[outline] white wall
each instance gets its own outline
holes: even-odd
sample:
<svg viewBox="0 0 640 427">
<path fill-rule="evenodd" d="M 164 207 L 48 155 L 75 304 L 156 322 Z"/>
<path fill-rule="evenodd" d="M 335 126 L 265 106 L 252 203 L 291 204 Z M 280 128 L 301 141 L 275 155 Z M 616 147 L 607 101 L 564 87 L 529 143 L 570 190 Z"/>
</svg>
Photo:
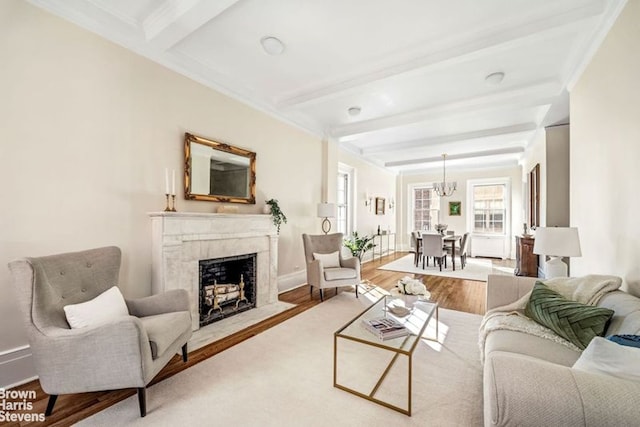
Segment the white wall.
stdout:
<svg viewBox="0 0 640 427">
<path fill-rule="evenodd" d="M 640 38 L 640 1 L 629 1 L 612 29 L 571 93 L 570 101 L 571 117 L 571 224 L 579 228 L 583 257 L 571 259 L 572 275 L 593 273 L 614 274 L 622 277 L 631 291 L 640 296 L 640 230 L 638 218 L 640 203 L 638 184 L 640 180 L 640 56 L 637 51 Z"/>
<path fill-rule="evenodd" d="M 467 201 L 467 181 L 476 179 L 495 178 L 501 178 L 505 177 L 511 179 L 511 207 L 512 211 L 511 224 L 511 257 L 515 258 L 515 234 L 522 234 L 522 174 L 520 166 L 509 168 L 503 168 L 484 170 L 457 171 L 448 169 L 447 178 L 457 181 L 457 191 L 451 196 L 442 199 L 440 223 L 448 224 L 448 230 L 454 230 L 458 235 L 468 231 L 466 218 L 469 212 L 469 207 Z M 402 211 L 399 217 L 400 224 L 399 231 L 399 237 L 404 248 L 407 249 L 410 245 L 410 236 L 413 226 L 408 217 L 409 207 L 411 200 L 411 195 L 408 191 L 410 185 L 436 182 L 442 179 L 441 173 L 436 171 L 430 174 L 423 174 L 401 175 L 399 179 L 399 192 L 398 212 Z M 448 201 L 462 201 L 462 216 L 449 216 Z"/>
<path fill-rule="evenodd" d="M 182 188 L 183 138 L 186 131 L 257 152 L 257 205 L 239 205 L 241 212 L 260 213 L 265 199 L 276 198 L 290 221 L 282 227 L 279 244 L 279 277 L 304 272 L 301 233 L 320 231 L 315 208 L 321 197 L 321 141 L 250 107 L 192 81 L 22 1 L 0 1 L 0 94 L 0 182 L 4 184 L 2 208 L 0 212 L 0 266 L 20 257 L 37 256 L 115 244 L 123 249 L 123 263 L 120 278 L 123 292 L 128 298 L 150 294 L 150 221 L 147 213 L 164 209 L 164 169 L 175 169 Z M 25 345 L 27 341 L 14 306 L 8 268 L 0 267 L 0 353 Z M 214 212 L 219 203 L 184 200 L 179 190 L 176 204 L 179 211 Z"/>
</svg>

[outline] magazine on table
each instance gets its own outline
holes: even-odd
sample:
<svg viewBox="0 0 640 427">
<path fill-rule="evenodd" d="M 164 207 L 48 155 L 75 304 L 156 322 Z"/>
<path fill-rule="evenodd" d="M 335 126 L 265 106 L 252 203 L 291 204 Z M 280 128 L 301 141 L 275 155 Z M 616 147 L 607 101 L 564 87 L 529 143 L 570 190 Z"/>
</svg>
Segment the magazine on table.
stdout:
<svg viewBox="0 0 640 427">
<path fill-rule="evenodd" d="M 378 317 L 380 318 L 368 319 L 363 319 L 362 322 L 365 328 L 383 340 L 391 339 L 409 335 L 410 333 L 409 329 L 404 326 L 395 319 L 386 317 Z"/>
</svg>

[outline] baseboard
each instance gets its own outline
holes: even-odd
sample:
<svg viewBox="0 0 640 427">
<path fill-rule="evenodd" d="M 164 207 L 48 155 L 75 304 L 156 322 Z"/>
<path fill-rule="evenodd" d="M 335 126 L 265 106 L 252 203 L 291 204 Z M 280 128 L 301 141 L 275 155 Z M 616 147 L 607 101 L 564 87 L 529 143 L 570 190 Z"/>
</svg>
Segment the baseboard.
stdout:
<svg viewBox="0 0 640 427">
<path fill-rule="evenodd" d="M 29 345 L 24 346 L 0 352 L 0 388 L 8 389 L 28 382 L 37 378 L 31 352 Z"/>
<path fill-rule="evenodd" d="M 277 278 L 278 286 L 278 294 L 297 288 L 307 283 L 305 270 L 302 270 L 280 276 Z"/>
</svg>

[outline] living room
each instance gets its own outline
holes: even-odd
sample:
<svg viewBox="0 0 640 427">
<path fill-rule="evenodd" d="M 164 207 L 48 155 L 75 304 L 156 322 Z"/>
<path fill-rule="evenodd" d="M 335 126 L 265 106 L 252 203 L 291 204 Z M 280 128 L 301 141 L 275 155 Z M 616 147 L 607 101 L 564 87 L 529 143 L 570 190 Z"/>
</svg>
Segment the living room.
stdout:
<svg viewBox="0 0 640 427">
<path fill-rule="evenodd" d="M 318 202 L 335 202 L 338 172 L 344 165 L 356 173 L 354 225 L 361 234 L 374 234 L 379 227 L 397 232 L 398 249 L 409 250 L 408 189 L 411 184 L 442 180 L 442 162 L 436 159 L 425 172 L 400 173 L 367 160 L 330 138 L 323 137 L 275 117 L 266 107 L 242 102 L 233 95 L 202 85 L 197 75 L 185 76 L 38 7 L 47 2 L 10 0 L 0 3 L 3 63 L 0 73 L 4 103 L 1 108 L 2 176 L 8 195 L 0 222 L 0 260 L 5 265 L 19 257 L 48 255 L 113 245 L 120 247 L 123 253 L 119 287 L 128 299 L 152 294 L 152 250 L 150 213 L 165 209 L 165 170 L 175 171 L 177 212 L 212 213 L 225 204 L 186 200 L 182 197 L 185 131 L 256 151 L 256 204 L 235 204 L 240 214 L 260 214 L 267 199 L 277 199 L 288 219 L 278 235 L 277 279 L 279 292 L 295 288 L 306 281 L 302 233 L 321 234 L 321 222 L 316 213 Z M 558 201 L 568 207 L 569 225 L 579 228 L 582 256 L 570 259 L 570 275 L 609 274 L 623 278 L 623 289 L 640 296 L 640 269 L 635 261 L 640 251 L 640 233 L 634 217 L 640 203 L 633 195 L 633 184 L 640 174 L 634 163 L 640 154 L 638 112 L 640 58 L 635 54 L 640 6 L 634 1 L 595 2 L 587 5 L 609 11 L 608 31 L 592 44 L 574 81 L 567 83 L 570 110 L 568 158 L 568 199 Z M 511 230 L 507 258 L 515 257 L 514 236 L 520 234 L 525 219 L 524 180 L 535 163 L 541 166 L 540 208 L 543 213 L 554 209 L 546 190 L 557 183 L 547 181 L 547 131 L 539 130 L 514 165 L 495 167 L 456 166 L 455 158 L 447 162 L 448 179 L 458 181 L 456 200 L 462 201 L 463 219 L 468 205 L 466 182 L 497 177 L 510 177 Z M 0 387 L 13 386 L 35 378 L 26 335 L 13 296 L 9 269 L 0 269 L 0 287 L 5 298 L 0 301 Z M 376 216 L 367 199 L 385 198 L 386 214 Z M 458 232 L 464 231 L 467 224 L 456 216 L 443 219 Z"/>
</svg>

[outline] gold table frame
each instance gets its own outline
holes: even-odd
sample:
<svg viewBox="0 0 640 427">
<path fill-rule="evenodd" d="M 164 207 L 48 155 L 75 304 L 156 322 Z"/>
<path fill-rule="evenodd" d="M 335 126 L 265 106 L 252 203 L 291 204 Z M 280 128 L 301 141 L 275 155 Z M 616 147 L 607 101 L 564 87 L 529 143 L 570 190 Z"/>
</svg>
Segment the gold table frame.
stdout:
<svg viewBox="0 0 640 427">
<path fill-rule="evenodd" d="M 334 333 L 333 385 L 337 388 L 396 411 L 411 416 L 412 402 L 412 359 L 414 350 L 422 338 L 438 342 L 438 326 L 439 322 L 438 303 L 430 301 L 422 301 L 416 302 L 411 313 L 405 317 L 396 317 L 386 309 L 389 304 L 399 297 L 390 295 L 385 295 L 363 311 Z M 337 375 L 338 371 L 338 338 L 348 340 L 394 352 L 395 354 L 371 391 L 367 394 L 338 383 Z M 407 398 L 407 405 L 406 409 L 376 398 L 375 395 L 398 358 L 402 355 L 408 357 L 407 377 L 408 381 Z M 382 340 L 366 330 L 360 323 L 364 319 L 369 319 L 385 315 L 394 318 L 410 328 L 411 333 L 406 336 L 388 340 Z M 424 332 L 435 314 L 436 324 L 436 339 L 423 337 Z M 419 315 L 424 315 L 421 319 Z"/>
</svg>

